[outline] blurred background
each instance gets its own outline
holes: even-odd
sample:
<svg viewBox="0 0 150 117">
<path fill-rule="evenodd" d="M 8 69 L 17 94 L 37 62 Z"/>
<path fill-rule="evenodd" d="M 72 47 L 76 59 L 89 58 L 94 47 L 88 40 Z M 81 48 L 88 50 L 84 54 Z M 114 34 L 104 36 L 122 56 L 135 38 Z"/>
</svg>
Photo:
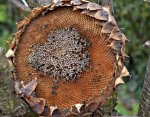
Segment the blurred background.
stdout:
<svg viewBox="0 0 150 117">
<path fill-rule="evenodd" d="M 140 98 L 145 74 L 147 61 L 149 56 L 149 49 L 145 49 L 142 45 L 144 44 L 144 42 L 150 39 L 150 6 L 143 0 L 113 0 L 114 9 L 115 13 L 115 17 L 118 24 L 121 29 L 130 41 L 127 45 L 126 53 L 130 56 L 129 62 L 127 64 L 126 62 L 129 71 L 132 77 L 131 79 L 127 78 L 124 78 L 124 79 L 126 83 L 125 85 L 120 85 L 118 89 L 118 104 L 116 107 L 117 111 L 123 115 L 135 115 L 137 114 Z M 7 41 L 12 40 L 13 36 L 14 35 L 12 34 L 16 32 L 16 22 L 17 22 L 24 18 L 27 14 L 28 13 L 23 12 L 15 7 L 15 6 L 8 1 L 4 0 L 0 0 L 0 47 L 3 47 L 5 52 L 8 50 L 8 46 L 6 42 Z M 97 0 L 92 0 L 93 2 L 97 2 Z"/>
</svg>

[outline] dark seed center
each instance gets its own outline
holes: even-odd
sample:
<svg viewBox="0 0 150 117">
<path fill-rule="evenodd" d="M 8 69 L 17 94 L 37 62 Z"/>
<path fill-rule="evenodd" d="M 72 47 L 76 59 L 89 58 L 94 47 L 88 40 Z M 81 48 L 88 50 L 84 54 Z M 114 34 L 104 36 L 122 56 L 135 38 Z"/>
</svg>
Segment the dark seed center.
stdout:
<svg viewBox="0 0 150 117">
<path fill-rule="evenodd" d="M 28 63 L 32 65 L 36 70 L 41 71 L 44 75 L 48 75 L 53 77 L 60 78 L 66 81 L 74 81 L 77 77 L 79 75 L 89 66 L 90 62 L 90 55 L 88 51 L 88 46 L 89 48 L 90 44 L 89 40 L 85 39 L 83 39 L 80 37 L 80 33 L 74 28 L 64 28 L 51 32 L 48 36 L 48 42 L 47 42 L 42 45 L 39 44 L 32 47 L 31 52 L 28 57 Z"/>
</svg>

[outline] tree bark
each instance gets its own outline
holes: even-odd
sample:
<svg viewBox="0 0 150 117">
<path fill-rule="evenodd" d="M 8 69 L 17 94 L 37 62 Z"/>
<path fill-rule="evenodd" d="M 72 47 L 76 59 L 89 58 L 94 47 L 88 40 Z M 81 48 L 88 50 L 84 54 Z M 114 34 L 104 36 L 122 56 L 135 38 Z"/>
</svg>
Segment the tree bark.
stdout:
<svg viewBox="0 0 150 117">
<path fill-rule="evenodd" d="M 140 105 L 138 115 L 142 117 L 150 117 L 150 56 L 148 62 L 147 66 L 147 70 L 146 71 L 144 83 L 142 92 Z"/>
<path fill-rule="evenodd" d="M 30 109 L 26 103 L 16 95 L 14 88 L 14 84 L 10 71 L 12 70 L 9 67 L 7 60 L 3 52 L 2 53 L 2 48 L 0 48 L 0 117 L 5 117 L 3 116 L 12 117 L 36 117 L 36 116 Z"/>
</svg>

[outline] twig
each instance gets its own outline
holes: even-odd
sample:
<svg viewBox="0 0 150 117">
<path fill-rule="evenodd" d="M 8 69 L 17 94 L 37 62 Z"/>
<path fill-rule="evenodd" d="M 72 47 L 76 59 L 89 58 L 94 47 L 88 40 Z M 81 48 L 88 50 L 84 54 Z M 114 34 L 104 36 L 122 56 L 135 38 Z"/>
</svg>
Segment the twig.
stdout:
<svg viewBox="0 0 150 117">
<path fill-rule="evenodd" d="M 103 6 L 109 6 L 110 11 L 113 16 L 114 14 L 113 1 L 114 0 L 100 0 L 100 4 Z"/>
<path fill-rule="evenodd" d="M 23 2 L 25 6 L 29 7 L 29 6 L 26 1 L 27 0 L 22 0 L 22 2 Z"/>
<path fill-rule="evenodd" d="M 15 4 L 16 7 L 22 10 L 27 12 L 31 12 L 31 9 L 28 7 L 24 5 L 20 2 L 17 0 L 8 0 L 10 1 L 14 4 Z"/>
</svg>

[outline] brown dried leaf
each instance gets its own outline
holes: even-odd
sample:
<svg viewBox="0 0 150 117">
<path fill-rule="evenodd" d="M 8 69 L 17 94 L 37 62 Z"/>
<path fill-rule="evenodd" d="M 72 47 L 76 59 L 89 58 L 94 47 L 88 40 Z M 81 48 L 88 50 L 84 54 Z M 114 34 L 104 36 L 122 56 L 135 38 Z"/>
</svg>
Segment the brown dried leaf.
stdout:
<svg viewBox="0 0 150 117">
<path fill-rule="evenodd" d="M 14 86 L 16 94 L 21 94 L 22 92 L 20 89 L 20 83 L 19 82 L 15 82 L 15 85 Z"/>
<path fill-rule="evenodd" d="M 74 10 L 81 9 L 87 9 L 88 3 L 84 3 L 78 6 L 74 6 Z"/>
<path fill-rule="evenodd" d="M 107 46 L 119 52 L 121 51 L 122 46 L 122 42 L 120 41 L 114 41 L 116 40 L 112 41 L 110 45 Z"/>
<path fill-rule="evenodd" d="M 118 61 L 120 58 L 119 54 L 117 53 L 116 57 L 116 61 Z"/>
<path fill-rule="evenodd" d="M 23 28 L 24 26 L 29 24 L 31 20 L 32 15 L 32 13 L 29 18 L 26 17 L 22 22 L 25 24 L 21 27 Z"/>
<path fill-rule="evenodd" d="M 72 106 L 71 108 L 71 112 L 79 114 L 79 112 L 76 106 Z"/>
<path fill-rule="evenodd" d="M 30 96 L 31 97 L 26 98 L 25 96 L 24 98 L 28 103 L 31 108 L 35 113 L 40 115 L 41 114 L 43 113 L 45 105 L 45 99 L 41 98 L 38 98 Z"/>
<path fill-rule="evenodd" d="M 125 35 L 123 34 L 121 35 L 122 45 L 123 45 L 122 48 L 122 52 L 124 52 L 125 46 L 125 44 L 127 40 Z"/>
<path fill-rule="evenodd" d="M 67 113 L 65 117 L 79 117 L 79 114 L 72 112 L 68 112 L 70 113 Z"/>
<path fill-rule="evenodd" d="M 115 26 L 112 31 L 109 38 L 116 40 L 121 40 L 121 36 L 122 34 L 120 30 L 117 26 Z"/>
<path fill-rule="evenodd" d="M 17 28 L 18 30 L 24 26 L 24 24 L 25 26 L 24 21 L 19 21 L 21 22 L 15 23 L 17 24 Z"/>
<path fill-rule="evenodd" d="M 71 3 L 67 2 L 69 3 L 65 3 L 64 5 L 61 6 L 72 6 Z"/>
<path fill-rule="evenodd" d="M 117 24 L 114 18 L 110 13 L 109 16 L 109 20 L 107 21 L 112 22 L 112 24 L 116 25 L 117 27 Z"/>
<path fill-rule="evenodd" d="M 56 0 L 59 1 L 66 2 L 70 2 L 70 0 Z"/>
<path fill-rule="evenodd" d="M 107 22 L 103 27 L 101 31 L 101 33 L 111 33 L 115 25 L 111 22 Z"/>
<path fill-rule="evenodd" d="M 83 103 L 79 110 L 81 116 L 82 115 L 85 113 L 85 105 Z"/>
<path fill-rule="evenodd" d="M 45 105 L 43 113 L 40 115 L 46 117 L 50 116 L 50 109 L 47 105 L 46 107 Z"/>
<path fill-rule="evenodd" d="M 83 3 L 79 0 L 71 0 L 71 4 L 76 5 L 81 5 Z"/>
<path fill-rule="evenodd" d="M 56 109 L 52 112 L 52 116 L 50 117 L 65 117 L 63 113 L 63 112 L 58 109 Z"/>
<path fill-rule="evenodd" d="M 121 77 L 117 77 L 119 78 L 116 78 L 115 83 L 115 87 L 119 84 L 124 84 L 124 82 L 122 78 Z"/>
<path fill-rule="evenodd" d="M 95 17 L 95 15 L 97 11 L 92 11 L 88 10 L 90 11 L 86 13 L 88 15 L 92 17 Z"/>
<path fill-rule="evenodd" d="M 110 6 L 108 5 L 104 6 L 103 7 L 104 11 L 105 9 L 109 14 L 110 12 Z"/>
<path fill-rule="evenodd" d="M 23 87 L 22 86 L 21 90 L 24 95 L 29 95 L 27 96 L 31 95 L 31 94 L 35 89 L 37 85 L 37 79 L 35 79 L 31 81 Z"/>
<path fill-rule="evenodd" d="M 54 4 L 53 2 L 50 7 L 47 9 L 51 10 L 55 10 L 54 9 L 56 6 L 55 2 Z"/>
<path fill-rule="evenodd" d="M 36 18 L 42 11 L 48 7 L 50 6 L 48 5 L 40 7 L 38 7 L 34 8 L 31 13 L 30 18 L 33 19 L 31 18 Z"/>
<path fill-rule="evenodd" d="M 14 57 L 14 51 L 11 49 L 9 49 L 5 56 L 8 58 L 13 57 Z"/>
<path fill-rule="evenodd" d="M 95 18 L 100 20 L 107 21 L 108 21 L 108 13 L 106 11 L 102 10 L 98 10 L 95 15 Z"/>
<path fill-rule="evenodd" d="M 123 64 L 121 59 L 120 58 L 117 62 L 117 66 L 118 70 L 121 70 L 123 66 Z"/>
<path fill-rule="evenodd" d="M 99 5 L 95 3 L 89 2 L 87 6 L 87 10 L 99 10 L 103 8 Z"/>
<path fill-rule="evenodd" d="M 58 0 L 55 4 L 55 8 L 57 6 L 62 6 L 63 4 L 63 2 L 68 2 L 66 1 L 62 1 Z"/>
<path fill-rule="evenodd" d="M 100 105 L 100 103 L 96 102 L 92 102 L 88 104 L 86 108 L 86 112 L 90 112 L 91 113 L 95 111 Z"/>
<path fill-rule="evenodd" d="M 85 113 L 85 114 L 81 116 L 83 117 L 91 117 L 91 114 L 93 113 Z"/>
<path fill-rule="evenodd" d="M 82 0 L 80 1 L 85 2 L 89 3 L 90 2 L 86 0 Z"/>
<path fill-rule="evenodd" d="M 9 69 L 11 72 L 15 70 L 14 63 L 13 65 L 12 60 L 8 59 Z"/>
<path fill-rule="evenodd" d="M 124 66 L 121 72 L 121 76 L 120 77 L 130 76 L 131 78 L 130 74 L 125 66 Z"/>
<path fill-rule="evenodd" d="M 84 10 L 80 13 L 83 14 L 89 14 L 91 12 L 88 10 Z"/>
</svg>

